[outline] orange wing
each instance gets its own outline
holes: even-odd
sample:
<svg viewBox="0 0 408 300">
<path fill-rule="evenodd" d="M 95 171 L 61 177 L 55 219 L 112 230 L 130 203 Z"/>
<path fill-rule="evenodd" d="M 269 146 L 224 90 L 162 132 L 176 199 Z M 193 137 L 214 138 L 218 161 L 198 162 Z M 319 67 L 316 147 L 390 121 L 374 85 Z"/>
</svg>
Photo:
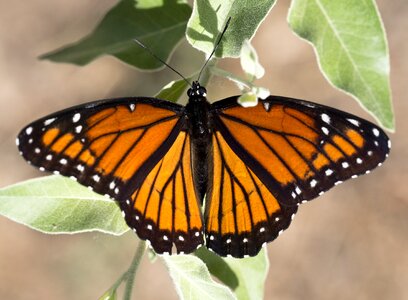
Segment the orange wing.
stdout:
<svg viewBox="0 0 408 300">
<path fill-rule="evenodd" d="M 22 130 L 17 139 L 19 150 L 26 160 L 41 169 L 68 176 L 89 187 L 100 194 L 105 194 L 117 200 L 125 214 L 128 225 L 137 230 L 141 238 L 150 240 L 157 253 L 170 252 L 174 242 L 178 251 L 190 252 L 202 243 L 202 224 L 191 176 L 190 153 L 190 142 L 182 128 L 185 124 L 185 107 L 165 101 L 149 98 L 129 98 L 106 101 L 100 101 L 72 108 L 49 116 L 32 123 Z M 146 189 L 150 189 L 149 196 Z"/>
<path fill-rule="evenodd" d="M 290 225 L 291 217 L 297 212 L 297 206 L 282 206 L 259 178 L 231 148 L 218 130 L 213 136 L 213 172 L 211 189 L 208 194 L 205 215 L 206 242 L 209 249 L 222 256 L 244 257 L 257 255 L 263 244 L 274 239 L 285 229 Z"/>
<path fill-rule="evenodd" d="M 125 214 L 125 218 L 130 227 L 134 228 L 140 238 L 149 240 L 157 253 L 171 253 L 174 242 L 178 253 L 190 253 L 204 243 L 202 233 L 203 229 L 201 212 L 197 195 L 193 183 L 191 166 L 190 143 L 189 135 L 185 132 L 181 132 L 172 146 L 165 155 L 154 167 L 143 181 L 139 188 L 135 190 L 128 200 L 121 205 Z"/>
<path fill-rule="evenodd" d="M 212 177 L 212 188 L 209 192 L 205 218 L 206 224 L 207 246 L 223 256 L 229 254 L 239 257 L 256 254 L 264 242 L 274 239 L 279 231 L 289 226 L 291 215 L 300 203 L 312 199 L 345 180 L 368 172 L 383 162 L 388 155 L 390 143 L 384 132 L 377 126 L 353 115 L 324 106 L 300 100 L 272 96 L 260 101 L 256 107 L 244 108 L 238 105 L 235 96 L 212 104 L 212 118 L 214 122 L 213 154 L 214 158 L 214 169 Z M 274 223 L 274 214 L 278 214 L 281 224 Z"/>
<path fill-rule="evenodd" d="M 174 142 L 183 125 L 183 107 L 171 103 L 161 108 L 161 101 L 148 98 L 130 98 L 111 101 L 101 101 L 72 108 L 46 117 L 34 122 L 21 131 L 17 139 L 19 149 L 26 160 L 41 169 L 68 176 L 89 187 L 101 194 L 106 194 L 119 200 L 127 198 L 135 189 L 134 182 L 140 181 L 161 158 Z"/>
</svg>

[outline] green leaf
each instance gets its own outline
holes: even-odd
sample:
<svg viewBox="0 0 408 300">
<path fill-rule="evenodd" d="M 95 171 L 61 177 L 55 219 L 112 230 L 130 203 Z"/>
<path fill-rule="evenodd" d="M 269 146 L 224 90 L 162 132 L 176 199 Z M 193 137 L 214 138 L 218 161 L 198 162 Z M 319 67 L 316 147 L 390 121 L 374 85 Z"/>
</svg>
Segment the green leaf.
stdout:
<svg viewBox="0 0 408 300">
<path fill-rule="evenodd" d="M 243 94 L 239 97 L 237 101 L 241 106 L 246 107 L 252 107 L 256 106 L 258 102 L 258 98 L 257 95 L 250 91 Z"/>
<path fill-rule="evenodd" d="M 233 258 L 224 258 L 225 261 L 235 273 L 238 277 L 239 285 L 234 291 L 238 299 L 263 299 L 265 283 L 269 268 L 269 263 L 267 253 L 264 247 L 259 254 L 255 257 L 239 259 Z"/>
<path fill-rule="evenodd" d="M 259 26 L 273 6 L 275 2 L 274 0 L 259 0 L 254 3 L 253 1 L 241 0 L 229 0 L 225 1 L 217 0 L 209 0 L 205 1 L 199 0 L 194 0 L 193 12 L 187 26 L 187 39 L 191 45 L 201 51 L 205 52 L 208 56 L 212 51 L 216 40 L 225 25 L 227 19 L 231 16 L 231 21 L 226 33 L 216 53 L 216 57 L 238 57 L 245 40 L 250 40 L 253 36 Z"/>
<path fill-rule="evenodd" d="M 0 190 L 0 214 L 14 221 L 25 225 L 33 229 L 49 234 L 72 233 L 98 231 L 115 235 L 120 235 L 129 230 L 115 201 L 108 199 L 93 192 L 70 179 L 60 176 L 48 176 L 30 180 L 7 187 Z"/>
<path fill-rule="evenodd" d="M 259 63 L 258 56 L 255 49 L 253 47 L 248 40 L 246 40 L 243 45 L 241 52 L 240 58 L 241 66 L 244 71 L 247 75 L 250 80 L 258 79 L 264 76 L 265 71 L 261 64 Z"/>
<path fill-rule="evenodd" d="M 270 96 L 270 92 L 269 89 L 262 87 L 254 86 L 251 88 L 251 92 L 255 94 L 258 98 L 265 99 Z"/>
<path fill-rule="evenodd" d="M 159 57 L 164 60 L 167 60 L 179 41 L 184 37 L 187 21 L 191 13 L 191 7 L 184 1 L 144 0 L 146 1 L 126 0 L 122 0 L 115 7 L 110 10 L 91 34 L 75 43 L 49 53 L 41 57 L 47 59 L 57 62 L 67 62 L 79 65 L 84 65 L 90 62 L 99 56 L 106 54 L 112 55 L 124 62 L 142 69 L 155 69 L 162 66 L 162 63 L 150 55 L 146 50 L 142 48 L 132 40 L 136 38 L 146 45 Z"/>
<path fill-rule="evenodd" d="M 205 264 L 197 257 L 190 255 L 175 255 L 171 256 L 163 256 L 162 258 L 166 265 L 176 287 L 176 289 L 180 299 L 204 299 L 208 300 L 215 299 L 213 300 L 224 299 L 236 299 L 232 292 L 226 287 L 214 281 L 211 277 Z"/>
<path fill-rule="evenodd" d="M 295 33 L 313 44 L 318 58 L 320 68 L 331 84 L 351 95 L 365 108 L 386 128 L 392 130 L 394 129 L 394 119 L 391 98 L 389 79 L 390 70 L 388 49 L 381 19 L 374 0 L 359 0 L 341 1 L 319 0 L 293 0 L 288 17 L 290 25 Z"/>
<path fill-rule="evenodd" d="M 183 94 L 188 86 L 188 84 L 185 80 L 181 79 L 182 80 L 172 81 L 164 87 L 161 89 L 159 93 L 157 93 L 155 97 L 161 99 L 171 101 L 176 103 Z"/>
<path fill-rule="evenodd" d="M 197 256 L 205 262 L 211 274 L 218 278 L 222 282 L 233 290 L 238 299 L 263 299 L 264 291 L 264 286 L 269 267 L 269 263 L 266 250 L 263 248 L 257 256 L 249 258 L 238 259 L 234 258 L 222 258 L 202 247 L 196 253 Z"/>
<path fill-rule="evenodd" d="M 210 273 L 218 279 L 224 284 L 226 285 L 233 291 L 237 289 L 239 285 L 239 280 L 236 274 L 223 258 L 215 254 L 204 247 L 201 247 L 193 253 L 204 262 L 208 269 Z"/>
<path fill-rule="evenodd" d="M 116 300 L 117 298 L 117 293 L 116 289 L 112 290 L 114 289 L 110 289 L 102 295 L 98 300 Z"/>
<path fill-rule="evenodd" d="M 239 97 L 237 101 L 241 106 L 246 107 L 253 107 L 257 105 L 258 104 L 258 100 L 259 98 L 263 99 L 267 98 L 270 94 L 270 91 L 267 89 L 262 87 L 252 86 L 250 90 L 245 92 Z"/>
<path fill-rule="evenodd" d="M 157 260 L 158 256 L 155 251 L 152 248 L 148 248 L 147 251 L 147 255 L 150 262 L 153 263 Z"/>
</svg>

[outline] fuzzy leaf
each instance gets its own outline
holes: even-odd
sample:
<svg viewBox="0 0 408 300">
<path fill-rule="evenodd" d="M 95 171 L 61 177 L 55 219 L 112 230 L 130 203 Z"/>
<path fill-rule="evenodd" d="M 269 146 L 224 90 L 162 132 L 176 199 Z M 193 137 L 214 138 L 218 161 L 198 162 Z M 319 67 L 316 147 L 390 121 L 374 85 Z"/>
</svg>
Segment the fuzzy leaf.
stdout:
<svg viewBox="0 0 408 300">
<path fill-rule="evenodd" d="M 243 93 L 238 99 L 237 101 L 241 106 L 246 107 L 252 107 L 256 106 L 258 102 L 258 98 L 257 95 L 250 91 L 250 92 Z"/>
<path fill-rule="evenodd" d="M 185 91 L 188 86 L 187 82 L 185 80 L 181 79 L 182 80 L 172 81 L 169 83 L 158 92 L 155 97 L 161 99 L 174 102 L 177 102 L 182 95 L 183 95 Z"/>
<path fill-rule="evenodd" d="M 312 43 L 316 52 L 321 70 L 331 84 L 351 95 L 365 108 L 386 128 L 392 130 L 394 129 L 394 119 L 391 98 L 389 79 L 390 69 L 388 49 L 381 19 L 374 0 L 359 0 L 341 1 L 319 0 L 293 0 L 290 10 L 288 19 L 293 31 L 303 38 Z"/>
<path fill-rule="evenodd" d="M 129 230 L 115 201 L 106 198 L 91 191 L 70 179 L 60 176 L 47 176 L 22 182 L 11 186 L 0 189 L 0 214 L 14 221 L 25 225 L 33 229 L 46 233 L 54 234 L 98 231 L 115 235 L 120 235 Z"/>
<path fill-rule="evenodd" d="M 184 37 L 187 21 L 191 13 L 191 7 L 184 1 L 146 0 L 142 1 L 130 0 L 122 0 L 108 12 L 92 33 L 79 41 L 46 54 L 40 57 L 57 62 L 67 62 L 79 65 L 87 64 L 101 55 L 110 54 L 127 63 L 142 69 L 155 69 L 161 67 L 161 63 L 132 40 L 136 38 L 149 47 L 160 59 L 167 60 L 179 41 Z"/>
<path fill-rule="evenodd" d="M 192 46 L 209 55 L 212 51 L 217 38 L 224 27 L 227 19 L 231 16 L 231 21 L 226 33 L 216 53 L 217 57 L 237 57 L 241 54 L 241 49 L 245 41 L 252 38 L 259 26 L 273 6 L 275 2 L 274 0 L 257 0 L 255 6 L 253 1 L 243 0 L 229 0 L 225 1 L 217 0 L 206 0 L 208 1 L 194 0 L 193 12 L 187 26 L 187 39 Z"/>
<path fill-rule="evenodd" d="M 211 274 L 217 278 L 223 283 L 233 290 L 238 299 L 263 299 L 264 291 L 264 286 L 269 267 L 269 263 L 266 250 L 262 249 L 258 255 L 254 257 L 240 259 L 232 258 L 222 258 L 202 247 L 195 253 L 199 258 L 205 262 Z"/>
<path fill-rule="evenodd" d="M 250 300 L 263 299 L 264 293 L 264 289 L 266 278 L 269 268 L 269 263 L 267 253 L 263 248 L 258 255 L 254 257 L 240 259 L 232 258 L 224 258 L 225 261 L 230 267 L 234 272 L 238 278 L 239 284 L 237 288 L 234 291 L 238 299 L 246 299 Z"/>
<path fill-rule="evenodd" d="M 117 298 L 117 294 L 116 289 L 114 290 L 110 290 L 112 289 L 109 290 L 102 295 L 98 300 L 116 300 Z"/>
<path fill-rule="evenodd" d="M 190 255 L 174 255 L 172 256 L 164 256 L 162 257 L 167 267 L 175 285 L 180 299 L 186 299 L 190 300 L 197 299 L 215 300 L 222 299 L 236 299 L 232 292 L 226 287 L 214 281 L 211 277 L 206 265 L 197 257 Z"/>
<path fill-rule="evenodd" d="M 265 71 L 261 64 L 259 63 L 258 56 L 255 49 L 253 47 L 250 43 L 249 41 L 245 41 L 242 48 L 241 53 L 240 59 L 241 65 L 242 68 L 249 78 L 251 80 L 256 79 L 254 78 L 258 79 L 264 76 Z"/>
</svg>

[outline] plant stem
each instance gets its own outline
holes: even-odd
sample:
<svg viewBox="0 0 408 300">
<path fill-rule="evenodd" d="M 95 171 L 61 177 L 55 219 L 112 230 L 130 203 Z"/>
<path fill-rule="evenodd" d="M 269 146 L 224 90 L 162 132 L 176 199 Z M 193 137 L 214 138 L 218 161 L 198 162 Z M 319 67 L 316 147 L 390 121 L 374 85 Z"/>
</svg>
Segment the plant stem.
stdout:
<svg viewBox="0 0 408 300">
<path fill-rule="evenodd" d="M 123 299 L 126 300 L 130 300 L 131 298 L 136 272 L 139 266 L 144 253 L 145 253 L 146 245 L 145 241 L 141 240 L 140 240 L 137 246 L 135 255 L 129 268 L 125 273 L 123 277 L 124 280 L 126 280 L 126 284 L 125 291 Z"/>
<path fill-rule="evenodd" d="M 253 84 L 247 80 L 244 79 L 234 75 L 220 68 L 214 66 L 212 69 L 212 73 L 217 76 L 224 77 L 234 82 L 249 88 L 253 87 Z"/>
</svg>

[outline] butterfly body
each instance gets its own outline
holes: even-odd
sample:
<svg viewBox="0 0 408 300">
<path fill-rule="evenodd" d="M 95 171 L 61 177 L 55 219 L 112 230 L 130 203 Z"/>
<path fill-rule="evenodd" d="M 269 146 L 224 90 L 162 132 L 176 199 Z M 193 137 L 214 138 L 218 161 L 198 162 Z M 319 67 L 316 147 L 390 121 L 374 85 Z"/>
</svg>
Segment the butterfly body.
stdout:
<svg viewBox="0 0 408 300">
<path fill-rule="evenodd" d="M 356 116 L 320 104 L 284 97 L 272 96 L 260 101 L 255 107 L 243 108 L 237 103 L 238 95 L 211 104 L 207 101 L 205 89 L 196 81 L 188 92 L 189 102 L 184 106 L 153 98 L 139 97 L 99 101 L 75 107 L 53 114 L 29 124 L 20 133 L 17 139 L 18 148 L 25 159 L 41 169 L 70 177 L 95 191 L 117 200 L 127 223 L 142 239 L 150 241 L 152 247 L 159 254 L 170 253 L 175 246 L 178 253 L 190 253 L 205 243 L 208 248 L 222 256 L 246 257 L 256 255 L 266 243 L 273 240 L 288 227 L 300 204 L 317 197 L 332 187 L 346 180 L 368 172 L 382 163 L 389 154 L 390 143 L 385 133 L 377 126 Z M 204 215 L 201 207 L 205 198 Z"/>
<path fill-rule="evenodd" d="M 198 82 L 193 82 L 192 87 L 188 91 L 189 100 L 185 108 L 187 120 L 186 129 L 191 137 L 192 157 L 192 165 L 194 181 L 200 202 L 202 202 L 208 188 L 208 160 L 211 154 L 211 137 L 213 130 L 210 113 L 210 104 L 206 98 L 206 89 L 200 86 Z"/>
</svg>

